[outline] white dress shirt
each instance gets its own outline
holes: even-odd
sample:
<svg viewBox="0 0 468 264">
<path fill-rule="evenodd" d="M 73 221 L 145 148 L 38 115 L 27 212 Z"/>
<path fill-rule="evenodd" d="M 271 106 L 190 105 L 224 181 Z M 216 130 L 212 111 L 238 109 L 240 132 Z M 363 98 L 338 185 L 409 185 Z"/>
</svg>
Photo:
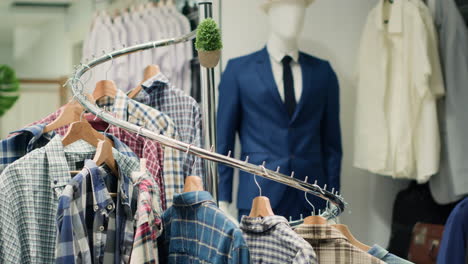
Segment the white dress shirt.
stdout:
<svg viewBox="0 0 468 264">
<path fill-rule="evenodd" d="M 173 50 L 172 46 L 165 46 L 158 49 L 158 58 L 157 62 L 160 67 L 161 71 L 165 74 L 170 81 L 172 81 L 172 75 L 174 67 L 173 62 Z M 162 12 L 160 8 L 155 7 L 151 9 L 153 16 L 157 21 L 160 26 L 161 27 L 157 30 L 161 32 L 161 36 L 164 39 L 175 37 L 173 33 L 170 25 L 168 25 L 167 16 Z"/>
<path fill-rule="evenodd" d="M 358 58 L 357 95 L 355 129 L 354 166 L 376 173 L 399 178 L 414 179 L 421 183 L 425 182 L 439 170 L 440 140 L 436 106 L 436 99 L 444 94 L 444 88 L 434 26 L 425 24 L 417 5 L 411 1 L 395 1 L 392 5 L 386 1 L 380 1 L 370 13 L 363 34 Z"/>
<path fill-rule="evenodd" d="M 299 63 L 299 52 L 300 51 L 296 50 L 287 54 L 279 50 L 275 49 L 273 45 L 269 42 L 267 45 L 267 49 L 270 56 L 270 63 L 271 61 L 273 75 L 281 98 L 284 103 L 285 97 L 284 92 L 283 71 L 283 67 L 282 60 L 285 56 L 289 56 L 293 59 L 290 63 L 294 81 L 294 89 L 296 102 L 298 105 L 302 92 L 303 86 L 302 71 L 301 67 Z"/>
<path fill-rule="evenodd" d="M 137 72 L 137 70 L 141 64 L 141 52 L 137 52 L 128 55 L 128 75 L 129 85 L 127 90 L 131 90 L 138 84 L 136 80 L 137 80 L 137 76 L 141 76 L 142 72 Z M 138 29 L 132 19 L 130 14 L 127 12 L 122 13 L 123 23 L 127 33 L 127 42 L 129 46 L 135 45 L 141 43 L 139 34 L 138 33 Z"/>
<path fill-rule="evenodd" d="M 150 29 L 147 25 L 142 18 L 141 13 L 137 11 L 133 11 L 131 15 L 132 21 L 137 29 L 137 32 L 139 36 L 139 42 L 136 44 L 142 44 L 151 41 L 151 36 Z M 136 78 L 134 84 L 135 86 L 143 80 L 143 73 L 145 68 L 149 65 L 154 63 L 152 59 L 153 59 L 152 55 L 153 55 L 151 50 L 145 50 L 140 52 L 140 60 L 139 64 L 136 69 Z"/>
<path fill-rule="evenodd" d="M 118 88 L 123 90 L 127 90 L 129 86 L 128 73 L 129 70 L 128 65 L 128 56 L 122 56 L 114 60 L 118 65 L 118 69 L 115 75 L 115 81 Z M 128 40 L 127 33 L 123 24 L 122 17 L 118 16 L 114 18 L 114 26 L 118 35 L 118 41 L 115 45 L 115 49 L 120 49 L 129 46 L 127 42 Z"/>
</svg>

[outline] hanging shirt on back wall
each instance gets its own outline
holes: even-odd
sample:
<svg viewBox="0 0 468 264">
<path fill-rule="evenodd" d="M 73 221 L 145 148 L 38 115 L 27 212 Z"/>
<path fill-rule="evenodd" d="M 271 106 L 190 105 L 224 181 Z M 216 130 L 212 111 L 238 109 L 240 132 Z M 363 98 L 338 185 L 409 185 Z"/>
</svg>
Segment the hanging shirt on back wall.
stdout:
<svg viewBox="0 0 468 264">
<path fill-rule="evenodd" d="M 370 13 L 363 33 L 358 61 L 357 92 L 354 165 L 374 173 L 392 176 L 396 178 L 405 178 L 414 179 L 421 183 L 428 181 L 430 177 L 438 171 L 439 166 L 440 144 L 439 131 L 436 108 L 436 99 L 444 94 L 444 88 L 438 56 L 435 28 L 425 24 L 418 6 L 412 1 L 396 1 L 391 4 L 386 1 L 380 1 Z"/>
</svg>

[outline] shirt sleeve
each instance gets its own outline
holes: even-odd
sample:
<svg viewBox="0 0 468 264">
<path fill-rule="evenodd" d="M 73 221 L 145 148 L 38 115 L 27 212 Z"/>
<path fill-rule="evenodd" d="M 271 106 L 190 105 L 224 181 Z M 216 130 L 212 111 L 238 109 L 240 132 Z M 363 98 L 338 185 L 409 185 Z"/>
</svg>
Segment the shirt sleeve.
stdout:
<svg viewBox="0 0 468 264">
<path fill-rule="evenodd" d="M 413 68 L 415 71 L 413 75 L 414 81 L 414 85 L 416 89 L 418 98 L 423 98 L 430 94 L 436 97 L 436 93 L 432 91 L 440 88 L 432 88 L 432 81 L 434 73 L 433 70 L 435 67 L 431 59 L 433 55 L 431 55 L 431 43 L 429 34 L 427 30 L 421 14 L 418 16 L 413 16 L 413 28 L 414 30 L 412 47 L 411 48 L 415 54 L 414 55 L 415 60 L 414 61 L 415 64 Z"/>
<path fill-rule="evenodd" d="M 247 264 L 251 263 L 250 255 L 249 250 L 247 246 L 242 246 L 232 250 L 232 262 L 231 260 L 230 264 Z"/>
<path fill-rule="evenodd" d="M 424 24 L 427 34 L 427 40 L 428 44 L 427 46 L 429 57 L 429 61 L 431 68 L 431 75 L 429 79 L 429 83 L 432 94 L 436 97 L 444 96 L 445 90 L 442 71 L 441 63 L 438 44 L 438 35 L 433 21 L 429 9 L 425 5 L 421 5 L 422 11 L 421 9 Z"/>
</svg>

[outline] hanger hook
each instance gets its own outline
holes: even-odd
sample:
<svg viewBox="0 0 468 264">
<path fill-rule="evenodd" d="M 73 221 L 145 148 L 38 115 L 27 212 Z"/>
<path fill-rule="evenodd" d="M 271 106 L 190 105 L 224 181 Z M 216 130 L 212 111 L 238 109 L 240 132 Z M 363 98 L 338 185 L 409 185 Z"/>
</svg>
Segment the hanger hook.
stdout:
<svg viewBox="0 0 468 264">
<path fill-rule="evenodd" d="M 313 213 L 314 216 L 315 214 L 315 207 L 309 200 L 307 196 L 307 192 L 304 192 L 304 196 L 307 202 L 313 209 L 312 213 Z"/>
<path fill-rule="evenodd" d="M 259 196 L 262 196 L 262 191 L 261 187 L 258 182 L 255 173 L 254 175 L 254 179 L 255 183 L 257 186 L 259 190 Z"/>
<path fill-rule="evenodd" d="M 111 69 L 112 68 L 114 63 L 113 57 L 110 52 L 108 55 L 109 56 L 111 60 L 111 64 L 109 68 L 107 70 L 105 75 L 106 79 L 107 81 L 108 79 L 108 74 Z M 105 54 L 105 52 L 103 49 L 103 53 Z"/>
</svg>

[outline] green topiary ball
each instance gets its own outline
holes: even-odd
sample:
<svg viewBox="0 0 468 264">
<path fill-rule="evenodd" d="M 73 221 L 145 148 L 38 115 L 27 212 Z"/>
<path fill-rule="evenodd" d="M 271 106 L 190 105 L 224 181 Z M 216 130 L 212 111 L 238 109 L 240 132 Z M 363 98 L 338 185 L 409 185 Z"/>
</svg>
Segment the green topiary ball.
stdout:
<svg viewBox="0 0 468 264">
<path fill-rule="evenodd" d="M 8 110 L 12 107 L 19 97 L 19 82 L 15 74 L 14 70 L 6 65 L 0 65 L 0 116 L 3 116 L 6 112 Z"/>
<path fill-rule="evenodd" d="M 214 20 L 210 18 L 207 18 L 200 23 L 197 29 L 197 33 L 195 46 L 198 51 L 213 51 L 222 49 L 223 46 L 222 43 L 220 30 Z"/>
</svg>

